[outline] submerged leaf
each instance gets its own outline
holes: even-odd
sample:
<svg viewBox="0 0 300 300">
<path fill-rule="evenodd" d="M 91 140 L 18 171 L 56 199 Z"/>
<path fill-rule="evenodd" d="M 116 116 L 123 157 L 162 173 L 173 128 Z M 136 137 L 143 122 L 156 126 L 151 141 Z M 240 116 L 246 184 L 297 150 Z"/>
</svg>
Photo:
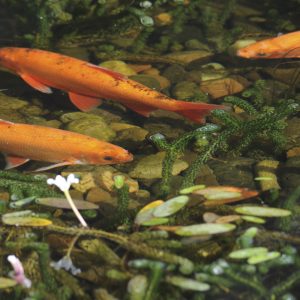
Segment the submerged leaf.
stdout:
<svg viewBox="0 0 300 300">
<path fill-rule="evenodd" d="M 23 226 L 40 227 L 44 226 L 48 226 L 52 224 L 52 221 L 47 219 L 35 217 L 5 217 L 7 218 L 2 218 L 3 223 L 7 225 Z"/>
<path fill-rule="evenodd" d="M 188 196 L 186 196 L 182 195 L 171 199 L 160 205 L 153 210 L 153 216 L 158 217 L 166 217 L 171 215 L 177 212 L 178 211 L 187 204 L 189 200 Z"/>
<path fill-rule="evenodd" d="M 270 207 L 254 206 L 243 206 L 235 208 L 235 211 L 240 214 L 263 217 L 285 217 L 291 215 L 291 211 L 284 209 Z"/>
<path fill-rule="evenodd" d="M 142 223 L 141 224 L 141 225 L 146 226 L 151 226 L 160 225 L 168 223 L 169 219 L 167 218 L 154 218 L 156 217 L 152 218 L 148 221 L 146 221 Z"/>
<path fill-rule="evenodd" d="M 36 201 L 36 203 L 43 205 L 57 208 L 68 209 L 72 209 L 69 204 L 67 200 L 64 198 L 37 198 Z M 95 204 L 87 201 L 81 200 L 73 200 L 74 203 L 78 210 L 87 210 L 98 209 L 98 205 Z"/>
<path fill-rule="evenodd" d="M 210 285 L 206 283 L 200 282 L 196 280 L 191 279 L 179 276 L 167 276 L 166 280 L 167 282 L 179 287 L 183 289 L 197 291 L 206 291 L 210 289 Z"/>
<path fill-rule="evenodd" d="M 191 193 L 205 188 L 205 185 L 196 185 L 194 186 L 188 187 L 180 190 L 179 193 L 182 194 L 189 194 Z"/>
<path fill-rule="evenodd" d="M 153 218 L 153 212 L 156 207 L 159 206 L 165 202 L 161 200 L 157 200 L 148 204 L 140 210 L 136 216 L 134 223 L 139 225 L 149 221 Z"/>
<path fill-rule="evenodd" d="M 248 264 L 256 264 L 270 260 L 277 258 L 281 255 L 281 253 L 276 251 L 271 252 L 263 253 L 253 256 L 252 256 L 247 260 Z"/>
<path fill-rule="evenodd" d="M 253 216 L 241 216 L 242 219 L 246 221 L 255 223 L 259 224 L 263 224 L 267 221 L 265 219 Z"/>
<path fill-rule="evenodd" d="M 235 259 L 243 259 L 251 257 L 255 255 L 265 254 L 268 253 L 268 249 L 264 247 L 253 247 L 251 248 L 246 248 L 231 252 L 229 255 L 230 258 Z"/>
<path fill-rule="evenodd" d="M 177 234 L 181 236 L 185 236 L 204 235 L 210 235 L 215 234 L 228 232 L 233 230 L 237 227 L 233 224 L 218 224 L 212 223 L 210 224 L 198 224 L 187 226 L 182 226 L 178 228 L 175 232 Z"/>
<path fill-rule="evenodd" d="M 4 277 L 0 277 L 0 289 L 4 289 L 12 287 L 16 285 L 18 283 L 13 279 Z"/>
<path fill-rule="evenodd" d="M 205 207 L 206 206 L 212 206 L 225 204 L 242 200 L 257 196 L 259 192 L 252 190 L 248 190 L 247 188 L 243 188 L 228 186 L 214 186 L 212 187 L 207 187 L 203 189 L 199 190 L 193 192 L 193 194 L 205 196 L 204 197 L 208 200 L 204 202 Z"/>
</svg>

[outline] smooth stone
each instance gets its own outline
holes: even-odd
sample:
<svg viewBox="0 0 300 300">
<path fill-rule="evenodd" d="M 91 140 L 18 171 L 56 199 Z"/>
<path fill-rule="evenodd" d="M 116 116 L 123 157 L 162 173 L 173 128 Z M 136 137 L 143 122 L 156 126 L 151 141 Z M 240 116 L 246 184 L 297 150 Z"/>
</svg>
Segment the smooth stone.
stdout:
<svg viewBox="0 0 300 300">
<path fill-rule="evenodd" d="M 99 119 L 95 118 L 95 115 L 94 117 L 87 119 L 89 118 L 84 118 L 72 121 L 66 125 L 66 129 L 75 132 L 86 135 L 105 141 L 112 141 L 115 137 L 116 135 L 114 131 L 103 121 Z"/>
<path fill-rule="evenodd" d="M 243 77 L 239 76 L 232 76 L 230 77 L 214 80 L 205 81 L 200 84 L 200 90 L 205 93 L 209 94 L 213 99 L 215 99 L 240 92 L 247 88 L 250 84 L 248 80 Z"/>
<path fill-rule="evenodd" d="M 119 171 L 116 169 L 110 166 L 97 166 L 94 171 L 93 173 L 94 179 L 97 185 L 107 191 L 111 192 L 115 190 L 114 185 L 114 176 L 118 175 L 122 175 L 125 179 L 124 180 L 127 185 L 128 185 L 130 194 L 131 193 L 135 193 L 139 190 L 139 186 L 138 182 L 130 177 L 130 174 L 128 175 Z"/>
<path fill-rule="evenodd" d="M 137 74 L 135 70 L 128 66 L 125 62 L 118 60 L 110 60 L 108 61 L 104 61 L 98 66 L 106 68 L 111 70 L 122 74 L 128 76 L 135 75 Z"/>
<path fill-rule="evenodd" d="M 165 69 L 162 75 L 166 78 L 173 84 L 182 81 L 186 79 L 187 73 L 183 67 L 175 64 L 170 66 Z"/>
<path fill-rule="evenodd" d="M 133 168 L 129 173 L 129 175 L 133 178 L 149 179 L 162 178 L 162 163 L 165 157 L 165 152 L 159 152 L 156 154 L 150 155 L 142 158 L 138 160 L 136 164 Z M 184 161 L 180 159 L 177 159 L 174 164 L 173 167 L 172 171 L 172 175 L 177 175 L 188 167 L 188 164 Z"/>
<path fill-rule="evenodd" d="M 212 56 L 213 54 L 213 53 L 207 50 L 192 50 L 188 51 L 182 51 L 174 52 L 170 54 L 167 54 L 166 57 L 174 59 L 186 64 L 188 64 L 194 61 L 199 60 L 205 60 Z"/>
<path fill-rule="evenodd" d="M 172 90 L 172 96 L 178 99 L 186 100 L 194 98 L 197 93 L 199 93 L 199 88 L 197 84 L 193 82 L 189 81 L 184 81 L 177 83 L 173 89 Z"/>
<path fill-rule="evenodd" d="M 156 90 L 160 90 L 160 84 L 158 80 L 153 77 L 149 75 L 140 74 L 138 75 L 129 76 L 131 77 L 129 78 L 140 83 L 148 87 Z"/>
</svg>

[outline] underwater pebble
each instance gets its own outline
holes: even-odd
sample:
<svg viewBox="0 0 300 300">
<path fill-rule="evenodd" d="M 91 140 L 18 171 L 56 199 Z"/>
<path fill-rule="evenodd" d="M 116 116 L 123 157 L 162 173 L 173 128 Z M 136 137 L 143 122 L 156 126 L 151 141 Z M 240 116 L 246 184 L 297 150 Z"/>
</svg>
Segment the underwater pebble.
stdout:
<svg viewBox="0 0 300 300">
<path fill-rule="evenodd" d="M 233 74 L 233 76 L 225 78 L 214 80 L 205 81 L 200 84 L 200 90 L 205 93 L 209 94 L 213 99 L 215 99 L 226 96 L 241 92 L 242 91 L 250 85 L 250 83 L 248 80 L 241 76 L 234 76 Z"/>
<path fill-rule="evenodd" d="M 137 181 L 133 179 L 128 175 L 119 171 L 114 168 L 110 166 L 97 166 L 93 172 L 93 176 L 95 181 L 97 185 L 105 190 L 110 192 L 114 191 L 114 176 L 119 175 L 123 175 L 124 177 L 125 183 L 128 185 L 130 194 L 131 193 L 135 193 L 139 190 L 139 186 Z"/>
<path fill-rule="evenodd" d="M 100 64 L 99 66 L 102 67 L 109 69 L 127 76 L 136 75 L 136 71 L 129 66 L 124 62 L 119 60 L 108 60 L 110 61 L 105 61 Z"/>
<path fill-rule="evenodd" d="M 160 13 L 154 16 L 154 18 L 156 25 L 161 26 L 163 26 L 170 25 L 173 21 L 172 15 L 166 12 L 162 13 Z"/>
<path fill-rule="evenodd" d="M 137 75 L 130 76 L 130 80 L 131 79 L 140 83 L 148 87 L 159 91 L 160 89 L 160 85 L 159 81 L 150 75 L 139 74 Z"/>
<path fill-rule="evenodd" d="M 107 203 L 111 203 L 113 202 L 113 198 L 111 194 L 103 189 L 98 187 L 96 187 L 89 190 L 87 196 L 86 195 L 86 200 L 89 202 L 95 203 L 99 203 L 99 204 L 107 202 Z"/>
<path fill-rule="evenodd" d="M 207 50 L 192 50 L 188 51 L 181 51 L 175 52 L 165 55 L 166 57 L 174 59 L 179 61 L 185 64 L 191 63 L 192 61 L 199 60 L 203 60 L 207 59 L 213 55 L 213 53 Z"/>
<path fill-rule="evenodd" d="M 72 184 L 72 187 L 78 191 L 82 193 L 84 193 L 91 189 L 92 188 L 96 187 L 96 184 L 92 172 L 62 172 L 61 175 L 64 176 L 68 176 L 69 174 L 73 174 L 77 177 L 75 178 L 80 178 L 80 179 L 79 183 L 76 183 Z"/>
<path fill-rule="evenodd" d="M 197 39 L 190 39 L 185 42 L 185 46 L 187 50 L 204 50 L 208 51 L 210 50 L 208 46 L 205 44 L 201 42 Z"/>
<path fill-rule="evenodd" d="M 99 116 L 99 120 L 93 117 L 91 118 L 84 118 L 72 121 L 71 122 L 67 124 L 65 129 L 71 131 L 75 132 L 89 136 L 105 141 L 111 141 L 115 138 L 116 134 Z"/>
<path fill-rule="evenodd" d="M 187 100 L 192 99 L 196 96 L 199 91 L 199 88 L 197 84 L 193 82 L 189 81 L 184 81 L 177 83 L 173 89 L 172 90 L 172 96 L 177 99 Z"/>
<path fill-rule="evenodd" d="M 173 84 L 180 82 L 186 79 L 187 73 L 183 67 L 179 65 L 173 64 L 166 68 L 162 74 L 165 78 L 166 78 Z"/>
<path fill-rule="evenodd" d="M 148 287 L 148 280 L 147 276 L 143 275 L 136 275 L 130 279 L 127 285 L 127 290 L 129 295 L 129 299 L 134 300 L 141 300 L 145 299 L 145 295 Z"/>
<path fill-rule="evenodd" d="M 291 211 L 284 209 L 270 207 L 256 206 L 241 206 L 241 207 L 234 208 L 235 212 L 242 214 L 255 216 L 262 217 L 284 217 L 289 216 L 291 215 Z"/>
<path fill-rule="evenodd" d="M 133 178 L 145 179 L 149 179 L 162 178 L 162 163 L 165 156 L 165 152 L 158 152 L 158 153 L 144 157 L 140 159 L 137 159 L 136 165 L 133 168 L 129 173 L 129 175 Z M 185 161 L 178 159 L 174 163 L 172 171 L 172 175 L 177 175 L 188 167 L 188 165 Z"/>
<path fill-rule="evenodd" d="M 25 107 L 29 105 L 29 103 L 23 100 L 21 100 L 17 98 L 8 96 L 0 92 L 0 111 L 2 111 L 2 109 L 9 110 L 17 110 Z"/>
<path fill-rule="evenodd" d="M 235 56 L 237 51 L 238 50 L 247 46 L 253 44 L 258 40 L 255 39 L 243 39 L 235 41 L 232 45 L 228 47 L 227 51 L 230 55 Z"/>
</svg>

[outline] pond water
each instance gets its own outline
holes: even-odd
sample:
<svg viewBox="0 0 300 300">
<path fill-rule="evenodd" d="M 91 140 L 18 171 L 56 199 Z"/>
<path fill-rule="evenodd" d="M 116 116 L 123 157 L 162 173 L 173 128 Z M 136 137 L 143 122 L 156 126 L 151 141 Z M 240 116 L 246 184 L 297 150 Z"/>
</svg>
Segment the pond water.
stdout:
<svg viewBox="0 0 300 300">
<path fill-rule="evenodd" d="M 202 0 L 143 1 L 119 0 L 12 1 L 0 0 L 0 164 L 0 213 L 1 219 L 0 252 L 0 299 L 147 299 L 299 299 L 299 263 L 300 133 L 299 105 L 300 101 L 300 27 L 299 0 L 254 2 L 245 0 L 208 1 Z"/>
</svg>

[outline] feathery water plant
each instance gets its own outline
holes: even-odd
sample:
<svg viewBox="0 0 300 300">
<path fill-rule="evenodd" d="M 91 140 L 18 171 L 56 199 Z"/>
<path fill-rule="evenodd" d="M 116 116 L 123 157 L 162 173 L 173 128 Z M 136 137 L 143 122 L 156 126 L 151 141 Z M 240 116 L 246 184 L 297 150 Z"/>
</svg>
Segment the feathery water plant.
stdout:
<svg viewBox="0 0 300 300">
<path fill-rule="evenodd" d="M 205 151 L 200 154 L 187 171 L 183 181 L 182 188 L 185 188 L 192 185 L 199 172 L 200 167 L 214 154 L 225 146 L 230 145 L 230 139 L 234 137 L 238 137 L 240 141 L 231 148 L 232 154 L 237 155 L 241 154 L 244 150 L 250 146 L 252 142 L 260 138 L 269 139 L 271 140 L 275 147 L 275 152 L 281 149 L 284 143 L 284 138 L 283 131 L 286 125 L 285 120 L 286 117 L 294 113 L 297 109 L 298 105 L 291 101 L 287 101 L 282 103 L 275 108 L 263 106 L 262 110 L 256 112 L 254 106 L 253 108 L 247 107 L 247 111 L 251 114 L 251 118 L 245 121 L 242 121 L 236 117 L 222 110 L 216 110 L 212 111 L 212 115 L 223 122 L 225 128 L 218 135 L 211 144 L 207 146 Z M 245 108 L 246 107 L 241 99 L 230 97 L 228 101 L 238 106 L 241 102 Z"/>
<path fill-rule="evenodd" d="M 233 155 L 240 155 L 254 142 L 259 139 L 271 141 L 274 145 L 275 153 L 280 151 L 285 141 L 283 131 L 286 126 L 286 118 L 297 111 L 298 105 L 291 100 L 278 101 L 277 107 L 262 105 L 263 98 L 262 95 L 264 82 L 260 80 L 250 89 L 244 92 L 245 97 L 252 97 L 253 105 L 241 98 L 234 96 L 225 97 L 224 101 L 242 109 L 250 116 L 244 120 L 224 110 L 213 110 L 211 114 L 224 125 L 221 131 L 220 126 L 212 124 L 208 124 L 183 135 L 171 143 L 167 142 L 163 135 L 157 133 L 150 138 L 158 148 L 167 151 L 162 168 L 161 196 L 166 196 L 169 192 L 173 166 L 177 158 L 182 155 L 188 144 L 196 137 L 205 137 L 208 141 L 196 159 L 191 165 L 185 174 L 181 188 L 185 188 L 192 185 L 199 172 L 200 167 L 218 151 L 229 151 Z M 231 143 L 233 139 L 238 140 L 238 143 Z"/>
<path fill-rule="evenodd" d="M 172 169 L 175 162 L 178 157 L 182 155 L 185 149 L 190 141 L 195 138 L 199 138 L 205 136 L 206 134 L 215 132 L 219 130 L 219 126 L 212 124 L 208 124 L 204 126 L 196 129 L 183 135 L 174 141 L 170 143 L 167 142 L 165 138 L 162 134 L 153 134 L 150 138 L 159 149 L 166 151 L 166 155 L 163 162 L 162 171 L 161 194 L 163 196 L 169 193 L 170 189 L 170 182 L 172 175 Z"/>
</svg>

